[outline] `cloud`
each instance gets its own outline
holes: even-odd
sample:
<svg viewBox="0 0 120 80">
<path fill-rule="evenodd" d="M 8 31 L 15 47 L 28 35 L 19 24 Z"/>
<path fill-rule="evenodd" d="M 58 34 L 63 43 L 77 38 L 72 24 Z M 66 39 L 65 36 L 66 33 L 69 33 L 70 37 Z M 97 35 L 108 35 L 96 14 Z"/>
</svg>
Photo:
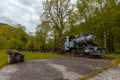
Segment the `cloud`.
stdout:
<svg viewBox="0 0 120 80">
<path fill-rule="evenodd" d="M 1 0 L 0 7 L 0 22 L 2 22 L 13 25 L 17 24 L 21 24 L 25 26 L 26 26 L 27 32 L 35 32 L 35 27 L 36 27 L 39 22 L 40 24 L 39 18 L 43 11 L 42 4 L 42 0 Z"/>
</svg>

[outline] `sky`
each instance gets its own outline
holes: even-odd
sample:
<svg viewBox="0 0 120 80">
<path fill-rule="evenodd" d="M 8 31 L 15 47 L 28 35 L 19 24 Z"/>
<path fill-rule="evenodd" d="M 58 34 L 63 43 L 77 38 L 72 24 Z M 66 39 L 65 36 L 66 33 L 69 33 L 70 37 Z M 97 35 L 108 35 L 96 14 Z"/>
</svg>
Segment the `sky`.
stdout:
<svg viewBox="0 0 120 80">
<path fill-rule="evenodd" d="M 43 0 L 0 0 L 0 22 L 6 23 L 10 25 L 15 26 L 15 25 L 20 24 L 26 27 L 26 32 L 33 32 L 33 34 L 36 30 L 35 31 L 36 26 L 40 23 L 40 16 L 41 16 L 43 12 L 43 8 L 42 1 L 45 1 Z M 73 4 L 75 1 L 76 3 L 76 0 L 71 0 Z"/>
<path fill-rule="evenodd" d="M 39 20 L 41 13 L 42 15 L 43 10 L 42 1 L 44 0 L 0 0 L 0 22 L 6 23 L 12 25 L 20 24 L 26 27 L 26 31 L 29 32 L 35 32 L 35 27 L 38 26 L 36 25 L 40 23 L 40 18 Z"/>
</svg>

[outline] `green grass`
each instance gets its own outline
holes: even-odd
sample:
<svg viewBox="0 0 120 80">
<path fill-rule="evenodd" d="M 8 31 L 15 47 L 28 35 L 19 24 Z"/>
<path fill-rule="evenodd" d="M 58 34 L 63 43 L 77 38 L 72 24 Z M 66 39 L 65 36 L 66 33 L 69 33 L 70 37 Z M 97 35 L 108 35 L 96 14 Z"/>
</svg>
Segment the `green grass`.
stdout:
<svg viewBox="0 0 120 80">
<path fill-rule="evenodd" d="M 120 54 L 118 53 L 108 53 L 103 55 L 102 56 L 102 57 L 110 59 L 120 59 Z"/>
<path fill-rule="evenodd" d="M 1 68 L 7 65 L 8 57 L 4 50 L 1 50 L 0 53 L 0 68 Z"/>
<path fill-rule="evenodd" d="M 23 52 L 21 53 L 25 54 L 25 60 L 30 60 L 43 59 L 56 58 L 58 58 L 65 57 L 56 53 L 48 53 L 34 52 Z M 0 50 L 0 69 L 7 65 L 8 63 L 8 55 L 7 55 L 5 50 Z"/>
<path fill-rule="evenodd" d="M 44 59 L 55 58 L 59 58 L 63 57 L 63 56 L 56 53 L 47 53 L 35 52 L 23 52 L 25 55 L 25 60 L 31 60 L 40 59 Z"/>
</svg>

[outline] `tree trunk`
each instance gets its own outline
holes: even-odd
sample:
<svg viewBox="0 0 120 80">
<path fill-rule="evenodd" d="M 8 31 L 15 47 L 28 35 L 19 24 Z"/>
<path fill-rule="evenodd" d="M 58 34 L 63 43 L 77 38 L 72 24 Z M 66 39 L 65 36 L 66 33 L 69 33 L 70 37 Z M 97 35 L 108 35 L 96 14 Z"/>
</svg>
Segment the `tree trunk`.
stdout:
<svg viewBox="0 0 120 80">
<path fill-rule="evenodd" d="M 63 38 L 62 29 L 59 34 L 59 48 L 62 49 L 63 43 Z"/>
<path fill-rule="evenodd" d="M 57 42 L 56 44 L 57 40 L 56 31 L 54 33 L 55 40 L 54 41 L 55 45 L 54 43 L 54 50 L 58 49 L 57 48 Z"/>
<path fill-rule="evenodd" d="M 107 49 L 107 45 L 106 38 L 106 32 L 105 25 L 103 25 L 103 29 L 104 37 L 104 48 Z"/>
</svg>

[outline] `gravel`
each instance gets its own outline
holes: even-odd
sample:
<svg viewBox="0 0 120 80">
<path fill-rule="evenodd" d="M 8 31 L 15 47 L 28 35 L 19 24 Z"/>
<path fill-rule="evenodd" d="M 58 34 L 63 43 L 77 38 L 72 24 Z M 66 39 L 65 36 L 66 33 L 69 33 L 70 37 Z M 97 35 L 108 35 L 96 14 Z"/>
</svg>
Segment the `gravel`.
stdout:
<svg viewBox="0 0 120 80">
<path fill-rule="evenodd" d="M 27 61 L 23 63 L 11 65 L 5 67 L 1 70 L 0 71 L 0 80 L 74 80 L 85 75 L 86 74 L 90 73 L 90 72 L 101 68 L 110 64 L 111 62 L 107 60 L 101 59 L 84 58 L 79 57 L 77 58 L 78 57 L 75 57 L 71 58 L 63 58 L 49 59 L 37 60 L 33 60 Z"/>
</svg>

